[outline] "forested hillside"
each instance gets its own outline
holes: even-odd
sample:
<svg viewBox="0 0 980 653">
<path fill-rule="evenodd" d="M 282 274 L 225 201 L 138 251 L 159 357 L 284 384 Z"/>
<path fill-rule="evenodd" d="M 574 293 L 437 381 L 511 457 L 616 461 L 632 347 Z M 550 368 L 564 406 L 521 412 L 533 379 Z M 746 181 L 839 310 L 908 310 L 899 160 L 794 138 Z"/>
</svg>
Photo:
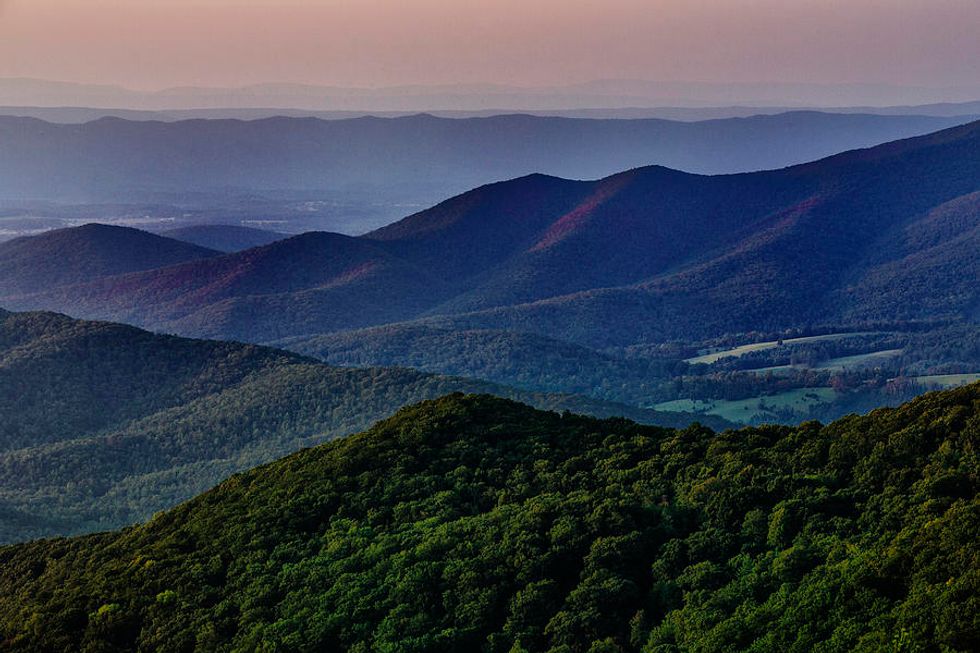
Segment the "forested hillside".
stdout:
<svg viewBox="0 0 980 653">
<path fill-rule="evenodd" d="M 131 529 L 79 538 L 42 541 L 0 549 L 0 639 L 10 651 L 246 650 L 658 652 L 675 651 L 976 651 L 980 646 L 980 561 L 976 547 L 980 517 L 980 384 L 826 425 L 752 428 L 718 434 L 702 427 L 672 430 L 545 412 L 489 396 L 451 396 L 406 409 L 364 433 L 304 451 L 232 478 L 202 496 Z"/>
<path fill-rule="evenodd" d="M 653 399 L 660 385 L 670 378 L 674 366 L 668 360 L 644 358 L 627 359 L 606 354 L 577 345 L 539 335 L 499 330 L 459 330 L 434 328 L 419 324 L 409 323 L 383 326 L 303 338 L 292 338 L 279 341 L 276 345 L 338 365 L 353 366 L 402 366 L 429 372 L 475 377 L 530 390 L 575 393 L 639 403 Z"/>
<path fill-rule="evenodd" d="M 569 409 L 603 416 L 622 415 L 650 423 L 686 426 L 695 416 L 659 412 L 572 396 L 524 392 L 482 381 L 434 375 L 398 368 L 344 369 L 278 350 L 237 343 L 193 340 L 154 334 L 123 325 L 80 321 L 49 313 L 0 313 L 0 493 L 0 542 L 91 531 L 131 524 L 204 490 L 234 472 L 359 429 L 409 403 L 455 391 L 488 392 L 555 409 Z M 728 424 L 717 417 L 699 416 L 698 421 L 720 427 Z"/>
</svg>

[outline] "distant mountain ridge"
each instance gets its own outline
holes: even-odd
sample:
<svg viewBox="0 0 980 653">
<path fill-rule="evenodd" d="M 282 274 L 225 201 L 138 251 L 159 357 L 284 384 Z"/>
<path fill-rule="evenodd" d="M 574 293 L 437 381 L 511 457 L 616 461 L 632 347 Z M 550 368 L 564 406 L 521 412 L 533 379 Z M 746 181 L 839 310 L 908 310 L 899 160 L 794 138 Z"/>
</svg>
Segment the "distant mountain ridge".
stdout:
<svg viewBox="0 0 980 653">
<path fill-rule="evenodd" d="M 420 115 L 391 118 L 368 117 L 340 120 L 319 120 L 312 118 L 268 118 L 260 120 L 188 120 L 167 123 L 106 118 L 79 125 L 56 124 L 29 118 L 0 116 L 0 199 L 15 201 L 48 200 L 79 203 L 176 201 L 186 196 L 244 197 L 265 193 L 324 201 L 356 191 L 393 206 L 408 201 L 427 205 L 486 183 L 538 172 L 574 179 L 597 179 L 627 169 L 654 164 L 701 174 L 733 173 L 774 168 L 801 163 L 847 150 L 923 134 L 962 123 L 965 118 L 827 114 L 812 112 L 688 123 L 659 120 L 601 120 L 505 115 L 482 118 L 454 119 Z"/>
<path fill-rule="evenodd" d="M 520 110 L 505 107 L 477 110 L 441 110 L 428 107 L 424 112 L 441 118 L 475 118 L 518 113 L 542 117 L 585 118 L 592 119 L 657 119 L 689 122 L 779 114 L 800 111 L 816 111 L 822 113 L 948 117 L 961 118 L 963 122 L 980 117 L 980 101 L 888 106 L 815 106 L 811 107 L 789 106 L 745 106 L 685 107 L 681 106 Z M 331 120 L 355 118 L 368 116 L 393 118 L 416 114 L 420 111 L 336 110 L 307 110 L 292 108 L 226 108 L 147 110 L 77 106 L 0 106 L 0 115 L 30 117 L 56 123 L 80 124 L 110 116 L 130 120 L 176 121 L 192 119 L 229 119 L 252 120 L 276 117 L 309 117 Z"/>
<path fill-rule="evenodd" d="M 621 346 L 686 335 L 704 337 L 754 329 L 772 330 L 828 321 L 965 318 L 977 303 L 977 258 L 970 254 L 976 231 L 976 194 L 980 187 L 980 122 L 924 136 L 839 155 L 805 165 L 758 173 L 705 177 L 658 167 L 641 168 L 589 183 L 535 175 L 481 187 L 360 238 L 312 232 L 236 254 L 54 288 L 41 293 L 0 296 L 7 307 L 56 309 L 80 316 L 119 320 L 190 335 L 265 341 L 420 319 L 437 328 L 521 330 L 594 347 Z M 929 302 L 902 303 L 909 292 Z M 894 294 L 892 299 L 877 289 L 884 282 Z"/>
</svg>

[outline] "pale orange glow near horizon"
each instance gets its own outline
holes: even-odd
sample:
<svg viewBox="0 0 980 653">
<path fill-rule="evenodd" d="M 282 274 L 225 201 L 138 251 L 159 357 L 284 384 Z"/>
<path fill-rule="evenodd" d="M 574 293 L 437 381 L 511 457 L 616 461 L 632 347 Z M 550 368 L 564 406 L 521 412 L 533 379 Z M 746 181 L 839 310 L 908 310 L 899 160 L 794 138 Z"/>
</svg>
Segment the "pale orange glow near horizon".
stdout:
<svg viewBox="0 0 980 653">
<path fill-rule="evenodd" d="M 714 81 L 790 81 L 820 83 L 879 83 L 936 87 L 980 84 L 979 1 L 971 0 L 611 0 L 600 2 L 559 0 L 0 0 L 0 77 L 29 77 L 120 85 L 149 90 L 182 85 L 233 86 L 274 81 L 360 86 L 491 82 L 522 85 L 557 85 L 612 78 Z"/>
</svg>

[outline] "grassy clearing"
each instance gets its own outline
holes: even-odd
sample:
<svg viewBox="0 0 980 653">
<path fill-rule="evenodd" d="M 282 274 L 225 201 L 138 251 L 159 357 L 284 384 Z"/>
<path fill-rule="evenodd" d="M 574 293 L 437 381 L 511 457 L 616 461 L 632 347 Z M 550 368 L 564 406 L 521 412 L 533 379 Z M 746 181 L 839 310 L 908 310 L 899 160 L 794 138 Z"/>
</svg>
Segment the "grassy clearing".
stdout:
<svg viewBox="0 0 980 653">
<path fill-rule="evenodd" d="M 745 370 L 743 371 L 747 373 L 764 375 L 770 373 L 776 376 L 783 376 L 788 375 L 794 371 L 807 369 L 806 367 L 799 365 L 778 365 L 780 366 L 775 366 L 760 368 L 756 368 Z"/>
<path fill-rule="evenodd" d="M 710 364 L 727 357 L 739 357 L 751 352 L 768 350 L 787 345 L 800 344 L 843 339 L 853 337 L 883 335 L 883 332 L 850 332 L 812 336 L 748 344 L 725 350 L 706 353 L 693 358 L 685 359 L 685 362 L 692 364 Z"/>
<path fill-rule="evenodd" d="M 816 365 L 812 369 L 830 371 L 842 371 L 848 369 L 870 367 L 884 362 L 901 354 L 903 349 L 891 349 L 850 356 L 841 357 L 827 360 Z"/>
<path fill-rule="evenodd" d="M 870 367 L 880 364 L 902 353 L 903 349 L 890 349 L 849 356 L 828 359 L 813 366 L 801 365 L 781 365 L 743 370 L 747 373 L 763 375 L 771 373 L 777 376 L 790 374 L 794 371 L 804 371 L 808 369 L 833 372 Z M 970 377 L 970 375 L 939 375 L 935 377 L 921 377 L 930 379 L 934 378 L 939 379 L 943 376 L 955 377 L 960 376 Z"/>
<path fill-rule="evenodd" d="M 927 375 L 912 377 L 917 383 L 930 388 L 941 389 L 956 387 L 980 381 L 980 373 L 966 373 L 964 374 Z"/>
<path fill-rule="evenodd" d="M 801 388 L 777 394 L 732 401 L 722 400 L 681 399 L 660 403 L 651 407 L 657 410 L 672 412 L 689 412 L 719 416 L 734 422 L 745 424 L 767 421 L 776 421 L 780 418 L 775 412 L 789 410 L 802 416 L 807 414 L 811 406 L 832 402 L 836 397 L 836 392 L 830 388 Z"/>
</svg>

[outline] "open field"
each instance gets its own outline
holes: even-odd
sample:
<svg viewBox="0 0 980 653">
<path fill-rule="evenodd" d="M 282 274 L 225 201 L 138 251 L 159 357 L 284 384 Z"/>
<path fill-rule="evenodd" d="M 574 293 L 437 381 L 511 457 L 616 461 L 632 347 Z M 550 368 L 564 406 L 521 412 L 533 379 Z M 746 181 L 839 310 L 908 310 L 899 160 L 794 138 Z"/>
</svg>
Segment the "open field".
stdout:
<svg viewBox="0 0 980 653">
<path fill-rule="evenodd" d="M 804 366 L 798 365 L 788 365 L 782 365 L 759 368 L 744 370 L 747 373 L 764 375 L 770 373 L 776 376 L 781 376 L 788 375 L 794 371 L 808 369 Z"/>
<path fill-rule="evenodd" d="M 833 401 L 838 393 L 830 388 L 800 388 L 777 394 L 740 400 L 715 400 L 681 399 L 660 403 L 653 406 L 656 410 L 674 412 L 689 412 L 720 416 L 731 421 L 745 424 L 777 419 L 775 412 L 789 410 L 805 415 L 811 406 Z"/>
<path fill-rule="evenodd" d="M 870 367 L 895 357 L 902 353 L 903 349 L 891 349 L 829 359 L 812 366 L 802 364 L 792 365 L 788 364 L 749 369 L 743 372 L 762 375 L 771 373 L 777 376 L 790 374 L 794 371 L 804 371 L 809 369 L 823 371 L 842 371 Z M 970 376 L 968 375 L 946 375 L 950 376 Z"/>
<path fill-rule="evenodd" d="M 931 388 L 942 389 L 960 386 L 980 381 L 980 373 L 967 373 L 963 374 L 927 375 L 912 377 L 915 381 L 924 386 Z"/>
<path fill-rule="evenodd" d="M 903 349 L 891 349 L 867 353 L 830 359 L 812 367 L 817 370 L 840 371 L 848 369 L 870 367 L 888 360 L 901 354 Z"/>
<path fill-rule="evenodd" d="M 753 352 L 774 349 L 780 346 L 835 340 L 854 337 L 882 335 L 882 332 L 851 332 L 811 336 L 748 344 L 729 349 L 707 353 L 684 360 L 691 364 L 711 364 L 726 357 L 738 357 Z"/>
</svg>

